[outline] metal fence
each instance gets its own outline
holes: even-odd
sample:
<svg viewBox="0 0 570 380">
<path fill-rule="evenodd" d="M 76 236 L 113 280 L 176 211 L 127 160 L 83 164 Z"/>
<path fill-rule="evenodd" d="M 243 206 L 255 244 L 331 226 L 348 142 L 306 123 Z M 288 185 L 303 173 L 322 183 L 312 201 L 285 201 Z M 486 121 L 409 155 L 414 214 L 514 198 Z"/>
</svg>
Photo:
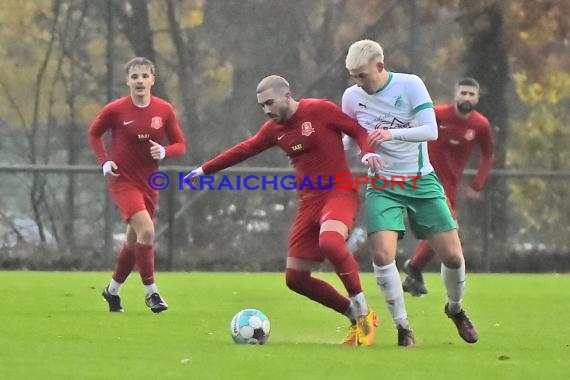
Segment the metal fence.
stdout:
<svg viewBox="0 0 570 380">
<path fill-rule="evenodd" d="M 112 267 L 116 250 L 124 237 L 125 228 L 107 194 L 105 180 L 97 166 L 70 166 L 0 165 L 2 176 L 0 206 L 0 267 L 5 268 L 55 269 L 79 269 L 84 270 L 107 269 Z M 288 234 L 296 203 L 295 191 L 272 187 L 252 191 L 231 189 L 227 186 L 219 190 L 197 191 L 193 190 L 179 191 L 179 177 L 188 167 L 167 166 L 159 169 L 170 177 L 170 185 L 161 194 L 156 222 L 157 266 L 163 270 L 218 270 L 277 271 L 282 269 L 285 261 Z M 566 199 L 569 194 L 570 172 L 496 170 L 492 174 L 479 200 L 470 201 L 460 196 L 458 205 L 459 229 L 469 267 L 478 271 L 570 272 L 570 211 Z M 291 168 L 235 167 L 222 172 L 234 183 L 247 175 L 284 177 L 293 173 Z M 365 242 L 366 232 L 360 215 L 348 243 L 365 271 L 370 268 Z M 410 256 L 417 242 L 409 233 L 399 245 L 398 262 Z M 464 184 L 474 172 L 466 171 Z M 429 268 L 436 270 L 438 265 L 435 260 Z"/>
</svg>

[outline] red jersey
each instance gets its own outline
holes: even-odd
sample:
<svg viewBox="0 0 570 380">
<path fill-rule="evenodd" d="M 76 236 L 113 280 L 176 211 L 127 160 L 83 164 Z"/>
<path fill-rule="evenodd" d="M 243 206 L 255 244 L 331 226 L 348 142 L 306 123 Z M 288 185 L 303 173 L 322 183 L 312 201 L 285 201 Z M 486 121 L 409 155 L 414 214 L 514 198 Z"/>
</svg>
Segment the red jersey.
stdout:
<svg viewBox="0 0 570 380">
<path fill-rule="evenodd" d="M 428 142 L 428 149 L 430 160 L 448 196 L 455 197 L 460 180 L 475 145 L 480 145 L 481 157 L 476 175 L 470 185 L 474 190 L 479 191 L 483 187 L 492 167 L 494 152 L 494 145 L 490 123 L 483 115 L 475 110 L 468 119 L 462 119 L 456 115 L 454 105 L 435 106 L 435 111 L 438 128 L 438 140 Z"/>
<path fill-rule="evenodd" d="M 128 180 L 144 190 L 150 190 L 147 182 L 149 175 L 158 170 L 158 162 L 150 156 L 151 140 L 160 144 L 164 137 L 168 138 L 170 145 L 165 145 L 166 157 L 174 157 L 183 155 L 186 150 L 186 142 L 172 105 L 157 97 L 152 96 L 149 106 L 143 108 L 134 105 L 131 96 L 125 96 L 106 105 L 97 116 L 89 128 L 88 133 L 90 143 L 100 164 L 110 160 L 115 162 L 118 166 L 119 180 Z M 103 134 L 110 129 L 112 138 L 110 150 L 106 151 L 102 138 Z"/>
<path fill-rule="evenodd" d="M 256 155 L 274 146 L 278 146 L 287 154 L 296 170 L 297 186 L 308 176 L 312 184 L 318 189 L 319 180 L 327 188 L 331 177 L 334 185 L 337 173 L 349 172 L 342 141 L 342 134 L 344 133 L 356 139 L 363 154 L 373 152 L 367 141 L 368 136 L 367 131 L 354 120 L 345 114 L 333 103 L 324 99 L 301 99 L 297 111 L 287 120 L 281 123 L 269 120 L 262 126 L 256 135 L 238 144 L 203 164 L 202 168 L 205 174 L 210 174 L 232 166 L 248 158 Z M 299 191 L 301 197 L 323 192 L 319 190 L 313 190 L 308 186 L 303 186 Z"/>
</svg>

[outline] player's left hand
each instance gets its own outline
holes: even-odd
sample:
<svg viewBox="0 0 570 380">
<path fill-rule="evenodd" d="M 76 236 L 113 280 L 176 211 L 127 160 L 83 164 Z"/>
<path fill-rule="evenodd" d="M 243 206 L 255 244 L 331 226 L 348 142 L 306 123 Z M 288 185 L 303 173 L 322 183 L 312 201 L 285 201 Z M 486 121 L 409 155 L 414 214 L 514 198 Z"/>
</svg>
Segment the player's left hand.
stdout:
<svg viewBox="0 0 570 380">
<path fill-rule="evenodd" d="M 367 165 L 369 169 L 375 173 L 377 173 L 384 167 L 384 163 L 380 155 L 379 155 L 375 153 L 367 153 L 362 157 L 361 162 L 366 165 Z"/>
<path fill-rule="evenodd" d="M 392 140 L 392 135 L 390 131 L 388 130 L 381 129 L 377 129 L 369 133 L 368 138 L 368 142 L 371 146 L 375 146 L 385 141 L 389 141 Z"/>
<path fill-rule="evenodd" d="M 480 197 L 480 192 L 479 192 L 475 190 L 470 186 L 467 186 L 465 190 L 465 196 L 469 199 L 479 199 Z"/>
<path fill-rule="evenodd" d="M 161 145 L 157 143 L 152 140 L 149 140 L 152 145 L 150 149 L 150 153 L 153 159 L 157 160 L 161 160 L 165 158 L 166 154 L 165 148 Z"/>
</svg>

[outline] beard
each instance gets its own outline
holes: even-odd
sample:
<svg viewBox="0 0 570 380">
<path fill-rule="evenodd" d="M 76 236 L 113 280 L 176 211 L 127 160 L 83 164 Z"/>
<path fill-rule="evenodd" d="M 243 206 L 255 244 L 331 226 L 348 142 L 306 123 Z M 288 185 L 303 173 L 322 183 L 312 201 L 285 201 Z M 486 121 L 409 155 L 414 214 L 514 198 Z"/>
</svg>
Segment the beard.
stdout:
<svg viewBox="0 0 570 380">
<path fill-rule="evenodd" d="M 468 101 L 464 101 L 466 102 L 457 103 L 457 108 L 459 112 L 463 114 L 467 114 L 474 110 L 476 106 Z"/>
</svg>

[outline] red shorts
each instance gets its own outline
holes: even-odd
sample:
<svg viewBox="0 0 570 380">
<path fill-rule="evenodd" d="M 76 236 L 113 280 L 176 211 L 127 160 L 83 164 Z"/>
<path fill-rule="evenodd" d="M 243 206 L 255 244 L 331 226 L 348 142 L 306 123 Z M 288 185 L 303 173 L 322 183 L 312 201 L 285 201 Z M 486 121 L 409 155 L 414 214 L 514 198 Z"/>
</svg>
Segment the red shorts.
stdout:
<svg viewBox="0 0 570 380">
<path fill-rule="evenodd" d="M 151 218 L 154 218 L 154 214 L 157 202 L 158 202 L 158 192 L 145 191 L 130 182 L 119 179 L 110 179 L 109 182 L 108 188 L 112 199 L 121 214 L 121 219 L 126 222 L 131 216 L 140 211 L 146 210 L 149 214 Z"/>
<path fill-rule="evenodd" d="M 450 178 L 446 178 L 439 176 L 438 177 L 444 189 L 445 194 L 447 199 L 447 204 L 449 208 L 454 219 L 457 220 L 456 212 L 455 208 L 456 204 L 456 197 L 458 190 L 458 184 L 454 180 Z"/>
<path fill-rule="evenodd" d="M 297 210 L 291 230 L 289 242 L 288 257 L 293 257 L 322 262 L 325 258 L 321 252 L 319 246 L 319 242 L 320 228 L 322 223 L 328 220 L 337 220 L 342 222 L 350 229 L 351 229 L 358 211 L 359 203 L 359 197 L 357 192 L 352 190 L 335 190 L 333 189 L 321 197 L 310 199 L 301 199 Z"/>
</svg>

